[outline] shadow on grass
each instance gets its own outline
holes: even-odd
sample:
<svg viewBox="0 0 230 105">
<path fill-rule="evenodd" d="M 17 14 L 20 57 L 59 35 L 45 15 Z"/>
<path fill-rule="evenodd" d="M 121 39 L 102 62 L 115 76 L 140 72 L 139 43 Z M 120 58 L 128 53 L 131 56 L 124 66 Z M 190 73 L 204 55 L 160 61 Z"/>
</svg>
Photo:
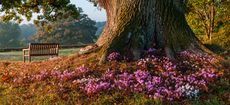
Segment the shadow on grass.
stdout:
<svg viewBox="0 0 230 105">
<path fill-rule="evenodd" d="M 222 53 L 227 50 L 225 50 L 225 49 L 220 46 L 216 44 L 204 44 L 207 48 L 214 52 L 218 54 Z"/>
</svg>

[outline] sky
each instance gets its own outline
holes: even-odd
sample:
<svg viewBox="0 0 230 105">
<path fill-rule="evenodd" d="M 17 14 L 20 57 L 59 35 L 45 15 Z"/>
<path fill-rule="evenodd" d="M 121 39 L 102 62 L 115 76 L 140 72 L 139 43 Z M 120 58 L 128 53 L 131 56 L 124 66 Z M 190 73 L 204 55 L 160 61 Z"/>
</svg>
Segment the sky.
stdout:
<svg viewBox="0 0 230 105">
<path fill-rule="evenodd" d="M 91 3 L 86 0 L 70 0 L 71 2 L 72 3 L 76 5 L 77 7 L 81 7 L 83 9 L 84 13 L 88 15 L 92 20 L 99 21 L 106 21 L 106 15 L 104 9 L 99 10 L 98 8 L 93 5 L 93 3 Z"/>
<path fill-rule="evenodd" d="M 89 2 L 86 0 L 70 0 L 72 4 L 75 4 L 77 8 L 78 7 L 81 7 L 83 9 L 83 13 L 88 15 L 91 19 L 96 21 L 98 22 L 102 21 L 106 21 L 106 14 L 104 9 L 98 9 L 98 7 L 96 7 L 92 4 L 94 3 Z M 33 23 L 33 20 L 29 21 L 29 22 L 24 19 L 24 20 L 21 24 Z M 36 19 L 35 15 L 33 18 Z"/>
</svg>

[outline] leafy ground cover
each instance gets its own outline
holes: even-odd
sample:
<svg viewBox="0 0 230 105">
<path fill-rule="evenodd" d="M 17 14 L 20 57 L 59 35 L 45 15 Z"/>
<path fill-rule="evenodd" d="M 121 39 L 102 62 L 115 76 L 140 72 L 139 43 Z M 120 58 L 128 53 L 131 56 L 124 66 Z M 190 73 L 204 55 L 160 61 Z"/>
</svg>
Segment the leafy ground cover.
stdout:
<svg viewBox="0 0 230 105">
<path fill-rule="evenodd" d="M 27 63 L 15 62 L 0 62 L 0 103 L 5 104 L 13 104 L 17 103 L 28 104 L 98 104 L 159 104 L 184 104 L 201 105 L 205 104 L 210 105 L 224 105 L 230 103 L 230 96 L 229 79 L 230 75 L 229 68 L 229 62 L 220 60 L 211 55 L 197 54 L 187 51 L 179 53 L 176 61 L 171 61 L 166 57 L 160 53 L 155 52 L 155 50 L 149 50 L 143 58 L 137 61 L 128 62 L 128 58 L 121 56 L 118 52 L 111 53 L 108 57 L 109 63 L 101 65 L 96 64 L 98 61 L 94 59 L 95 54 L 87 55 L 74 55 L 49 61 Z"/>
<path fill-rule="evenodd" d="M 12 51 L 10 52 L 0 52 L 0 60 L 15 61 L 21 61 L 24 59 L 22 58 L 23 52 L 21 51 Z M 61 57 L 62 56 L 65 56 L 73 54 L 79 51 L 79 48 L 70 48 L 68 49 L 60 49 L 59 53 Z M 32 57 L 33 61 L 39 61 L 46 60 L 50 57 L 33 57 L 33 59 Z"/>
</svg>

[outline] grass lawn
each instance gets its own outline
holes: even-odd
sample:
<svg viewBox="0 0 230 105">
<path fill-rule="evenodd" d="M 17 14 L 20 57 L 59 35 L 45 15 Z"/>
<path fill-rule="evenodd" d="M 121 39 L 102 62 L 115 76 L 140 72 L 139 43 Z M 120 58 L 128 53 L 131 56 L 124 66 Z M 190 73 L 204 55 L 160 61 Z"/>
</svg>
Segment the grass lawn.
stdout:
<svg viewBox="0 0 230 105">
<path fill-rule="evenodd" d="M 21 51 L 14 51 L 10 52 L 0 52 L 0 61 L 23 61 L 23 52 Z M 59 56 L 65 56 L 73 54 L 79 51 L 79 48 L 70 48 L 66 49 L 60 49 L 59 52 Z M 49 56 L 45 57 L 32 57 L 32 61 L 39 61 L 49 59 Z"/>
</svg>

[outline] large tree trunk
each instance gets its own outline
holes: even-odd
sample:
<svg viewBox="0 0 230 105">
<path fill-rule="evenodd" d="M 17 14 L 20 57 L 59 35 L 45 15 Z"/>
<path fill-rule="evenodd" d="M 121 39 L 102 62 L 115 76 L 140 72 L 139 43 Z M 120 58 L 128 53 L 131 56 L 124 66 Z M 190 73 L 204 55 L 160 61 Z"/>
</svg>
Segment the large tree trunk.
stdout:
<svg viewBox="0 0 230 105">
<path fill-rule="evenodd" d="M 135 58 L 138 58 L 140 55 L 142 50 L 153 47 L 162 48 L 165 52 L 167 56 L 173 59 L 176 52 L 181 51 L 187 49 L 194 51 L 201 51 L 205 49 L 200 43 L 197 39 L 192 31 L 188 25 L 185 18 L 183 8 L 183 2 L 180 0 L 99 0 L 99 5 L 106 9 L 107 17 L 107 22 L 101 36 L 100 37 L 97 42 L 97 45 L 102 47 L 99 57 L 101 59 L 101 63 L 105 61 L 108 54 L 113 51 L 126 52 L 128 48 L 128 50 L 134 54 Z"/>
</svg>

